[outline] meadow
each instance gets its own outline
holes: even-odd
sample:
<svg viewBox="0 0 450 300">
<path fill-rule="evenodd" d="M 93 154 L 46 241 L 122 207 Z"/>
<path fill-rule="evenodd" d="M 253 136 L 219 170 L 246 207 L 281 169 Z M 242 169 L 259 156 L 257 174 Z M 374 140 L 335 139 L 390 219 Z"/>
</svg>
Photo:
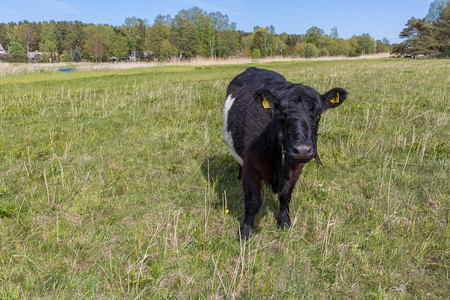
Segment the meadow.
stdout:
<svg viewBox="0 0 450 300">
<path fill-rule="evenodd" d="M 253 64 L 204 66 L 159 66 L 122 70 L 78 70 L 69 74 L 46 70 L 24 73 L 12 73 L 0 76 L 0 299 L 289 299 L 311 298 L 358 299 L 405 299 L 416 298 L 445 299 L 450 294 L 449 275 L 450 248 L 449 205 L 449 140 L 450 60 L 375 59 L 363 60 L 274 62 L 256 65 L 282 73 L 288 80 L 308 85 L 323 93 L 334 87 L 343 87 L 351 94 L 342 106 L 323 114 L 319 131 L 319 152 L 325 165 L 307 164 L 292 197 L 291 209 L 292 227 L 284 231 L 277 227 L 278 200 L 267 187 L 263 191 L 263 206 L 256 220 L 256 230 L 248 242 L 238 242 L 238 229 L 244 213 L 240 182 L 237 178 L 237 166 L 222 139 L 222 111 L 227 85 L 234 76 Z"/>
</svg>

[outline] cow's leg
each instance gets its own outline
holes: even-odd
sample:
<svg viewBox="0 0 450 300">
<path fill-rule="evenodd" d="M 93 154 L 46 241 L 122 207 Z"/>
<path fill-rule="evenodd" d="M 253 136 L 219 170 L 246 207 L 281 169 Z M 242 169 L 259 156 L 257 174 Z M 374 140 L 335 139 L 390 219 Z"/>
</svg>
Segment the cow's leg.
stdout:
<svg viewBox="0 0 450 300">
<path fill-rule="evenodd" d="M 239 168 L 238 173 L 238 177 L 237 177 L 240 181 L 242 177 L 242 167 L 239 163 L 238 165 Z"/>
<path fill-rule="evenodd" d="M 254 226 L 254 220 L 257 213 L 261 205 L 260 193 L 261 187 L 261 180 L 257 178 L 248 172 L 247 173 L 244 167 L 242 180 L 243 184 L 244 200 L 245 210 L 245 214 L 243 223 L 241 226 L 240 239 L 248 239 Z"/>
<path fill-rule="evenodd" d="M 284 185 L 281 189 L 279 193 L 280 209 L 277 222 L 281 229 L 287 228 L 291 226 L 291 222 L 289 214 L 289 206 L 292 194 L 293 191 L 298 180 L 304 165 L 303 163 L 299 164 L 293 164 L 290 171 L 289 176 L 289 182 Z"/>
<path fill-rule="evenodd" d="M 291 226 L 291 222 L 289 214 L 289 206 L 291 198 L 292 193 L 292 189 L 288 189 L 290 190 L 287 192 L 282 192 L 279 194 L 280 208 L 277 222 L 279 226 L 283 229 L 287 228 Z"/>
</svg>

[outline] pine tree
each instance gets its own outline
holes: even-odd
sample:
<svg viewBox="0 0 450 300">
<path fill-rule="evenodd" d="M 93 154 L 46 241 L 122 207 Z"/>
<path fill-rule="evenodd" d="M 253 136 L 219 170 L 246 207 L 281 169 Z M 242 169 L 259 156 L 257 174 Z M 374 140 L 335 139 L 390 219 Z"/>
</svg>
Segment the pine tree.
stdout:
<svg viewBox="0 0 450 300">
<path fill-rule="evenodd" d="M 436 37 L 438 45 L 438 47 L 440 51 L 443 56 L 450 56 L 450 6 L 449 4 L 441 13 L 441 15 L 437 22 L 435 26 L 436 30 Z"/>
<path fill-rule="evenodd" d="M 428 23 L 425 19 L 417 19 L 413 17 L 408 22 L 403 30 L 400 34 L 400 37 L 406 40 L 400 44 L 394 49 L 394 53 L 398 53 L 402 55 L 410 56 L 414 58 L 419 55 L 423 55 L 427 56 L 437 54 L 437 45 L 433 35 L 433 26 Z"/>
<path fill-rule="evenodd" d="M 75 50 L 72 58 L 74 62 L 80 62 L 82 59 L 81 53 L 77 47 Z"/>
<path fill-rule="evenodd" d="M 44 22 L 42 25 L 42 30 L 40 34 L 40 50 L 43 52 L 47 52 L 51 54 L 58 51 L 57 47 L 56 26 L 54 22 L 53 21 L 51 22 Z"/>
</svg>

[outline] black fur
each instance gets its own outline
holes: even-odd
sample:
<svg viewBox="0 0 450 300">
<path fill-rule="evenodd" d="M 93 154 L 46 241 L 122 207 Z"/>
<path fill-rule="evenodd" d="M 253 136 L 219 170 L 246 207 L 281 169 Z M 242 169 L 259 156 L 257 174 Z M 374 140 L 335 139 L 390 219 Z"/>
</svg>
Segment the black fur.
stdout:
<svg viewBox="0 0 450 300">
<path fill-rule="evenodd" d="M 316 157 L 316 162 L 321 163 L 317 149 L 317 137 L 319 121 L 322 113 L 329 108 L 337 107 L 345 100 L 348 94 L 344 89 L 336 88 L 322 95 L 310 87 L 289 82 L 281 75 L 272 71 L 254 68 L 249 68 L 242 73 L 236 76 L 230 83 L 227 90 L 227 95 L 235 99 L 227 115 L 227 122 L 224 129 L 231 134 L 232 144 L 227 146 L 235 149 L 236 153 L 243 159 L 242 169 L 239 173 L 242 179 L 245 207 L 245 216 L 241 229 L 240 238 L 248 239 L 254 226 L 254 218 L 261 205 L 260 196 L 261 182 L 265 181 L 279 197 L 280 205 L 278 220 L 278 225 L 282 228 L 290 227 L 289 206 L 291 195 L 305 163 Z M 263 108 L 263 102 L 270 104 L 270 108 Z"/>
</svg>

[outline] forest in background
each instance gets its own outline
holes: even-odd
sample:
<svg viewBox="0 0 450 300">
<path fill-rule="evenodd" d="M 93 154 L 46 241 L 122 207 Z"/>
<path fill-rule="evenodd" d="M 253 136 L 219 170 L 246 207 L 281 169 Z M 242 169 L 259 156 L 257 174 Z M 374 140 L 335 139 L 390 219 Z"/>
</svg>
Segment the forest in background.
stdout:
<svg viewBox="0 0 450 300">
<path fill-rule="evenodd" d="M 388 39 L 376 40 L 368 33 L 345 39 L 339 37 L 338 28 L 334 27 L 328 35 L 320 27 L 312 26 L 303 34 L 276 33 L 273 25 L 266 27 L 255 26 L 253 32 L 244 32 L 237 29 L 236 23 L 230 21 L 227 15 L 217 12 L 208 13 L 196 7 L 180 11 L 175 17 L 158 15 L 151 25 L 148 20 L 135 17 L 127 18 L 122 26 L 115 26 L 104 24 L 87 24 L 80 21 L 53 21 L 31 22 L 25 21 L 5 23 L 0 23 L 0 43 L 8 52 L 0 56 L 0 60 L 11 62 L 79 61 L 84 60 L 98 62 L 111 60 L 152 61 L 166 61 L 174 58 L 185 59 L 196 57 L 250 57 L 255 58 L 275 56 L 297 57 L 340 56 L 355 56 L 393 51 L 403 56 L 448 56 L 450 47 L 448 38 L 450 10 L 448 6 L 448 0 L 436 0 L 431 5 L 427 16 L 423 19 L 411 18 L 399 36 L 406 40 L 398 45 L 391 45 Z"/>
</svg>

